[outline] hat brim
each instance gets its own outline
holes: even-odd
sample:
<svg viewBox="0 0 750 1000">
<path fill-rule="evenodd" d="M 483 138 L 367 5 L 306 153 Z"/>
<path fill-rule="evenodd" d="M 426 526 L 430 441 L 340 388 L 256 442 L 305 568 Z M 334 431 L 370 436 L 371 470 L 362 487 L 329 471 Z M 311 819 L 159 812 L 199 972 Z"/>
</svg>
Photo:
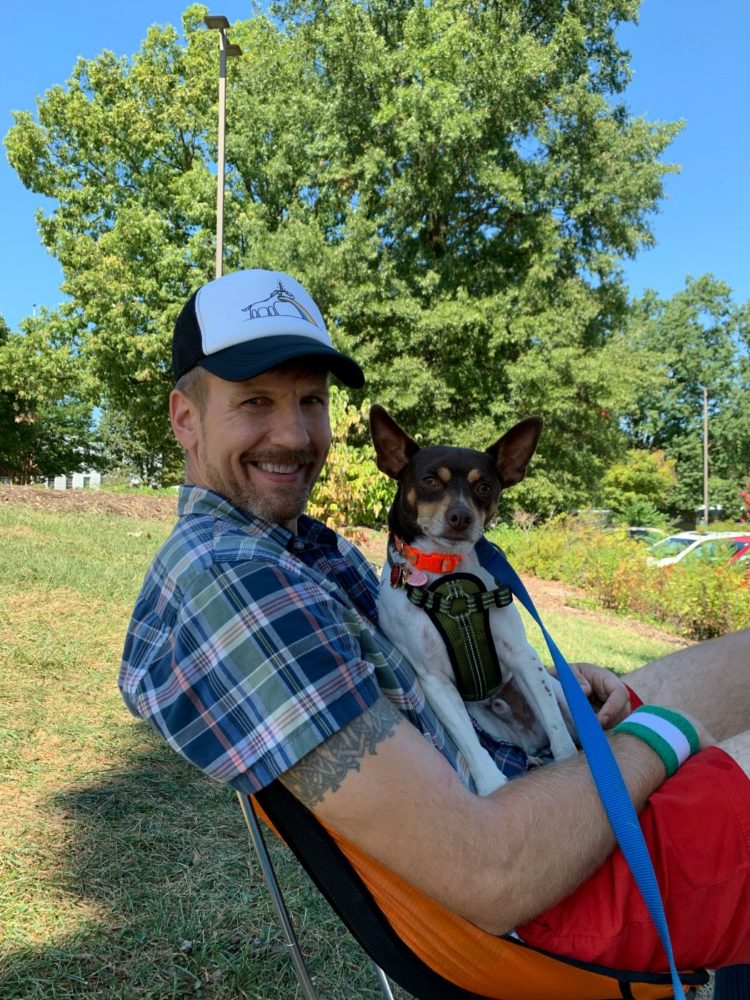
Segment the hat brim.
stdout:
<svg viewBox="0 0 750 1000">
<path fill-rule="evenodd" d="M 361 388 L 365 382 L 364 372 L 353 359 L 314 339 L 301 336 L 283 335 L 256 339 L 237 344 L 200 359 L 197 364 L 218 377 L 228 381 L 243 381 L 257 376 L 287 362 L 311 358 L 323 360 L 328 370 L 345 385 L 352 388 Z"/>
</svg>

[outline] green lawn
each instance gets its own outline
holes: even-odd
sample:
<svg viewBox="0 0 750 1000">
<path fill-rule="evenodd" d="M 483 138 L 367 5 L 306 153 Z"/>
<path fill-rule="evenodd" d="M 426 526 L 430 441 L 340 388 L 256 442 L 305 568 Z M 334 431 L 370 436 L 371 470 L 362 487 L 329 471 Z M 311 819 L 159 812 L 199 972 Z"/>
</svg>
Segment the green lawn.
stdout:
<svg viewBox="0 0 750 1000">
<path fill-rule="evenodd" d="M 168 523 L 86 513 L 50 513 L 8 504 L 0 508 L 0 542 L 3 556 L 0 589 L 0 875 L 0 995 L 4 998 L 229 998 L 285 1000 L 298 996 L 283 942 L 270 909 L 233 794 L 215 785 L 162 746 L 147 727 L 127 714 L 115 686 L 122 641 L 132 603 L 152 554 L 169 529 Z M 310 887 L 284 849 L 275 844 L 274 859 L 286 888 L 318 988 L 327 1000 L 379 997 L 375 981 L 344 930 Z M 550 616 L 548 627 L 570 659 L 590 659 L 627 670 L 668 650 L 665 645 L 635 637 L 625 624 L 607 627 L 581 619 L 571 625 L 561 616 Z"/>
</svg>

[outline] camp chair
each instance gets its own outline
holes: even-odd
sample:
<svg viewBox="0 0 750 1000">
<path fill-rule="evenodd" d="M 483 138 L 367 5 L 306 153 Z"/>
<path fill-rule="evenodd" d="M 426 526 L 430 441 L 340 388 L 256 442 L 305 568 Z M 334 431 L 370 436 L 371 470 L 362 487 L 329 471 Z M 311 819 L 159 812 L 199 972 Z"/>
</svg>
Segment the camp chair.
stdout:
<svg viewBox="0 0 750 1000">
<path fill-rule="evenodd" d="M 261 868 L 283 930 L 290 954 L 305 1000 L 320 1000 L 311 980 L 272 866 L 258 818 L 256 807 L 260 807 L 263 817 L 293 852 L 319 890 L 372 961 L 384 1000 L 393 1000 L 387 976 L 418 1000 L 489 1000 L 483 996 L 459 987 L 428 966 L 396 933 L 358 873 L 328 832 L 315 818 L 278 780 L 252 798 L 242 793 L 238 797 Z M 512 946 L 523 950 L 525 960 L 552 963 L 561 980 L 567 975 L 590 976 L 596 987 L 588 983 L 586 997 L 595 997 L 592 988 L 603 988 L 598 1000 L 618 1000 L 642 997 L 646 1000 L 658 1000 L 672 997 L 670 975 L 621 973 L 585 967 L 529 949 L 519 942 L 510 942 Z M 687 997 L 694 997 L 696 988 L 708 981 L 708 974 L 701 970 L 682 977 L 690 988 Z M 555 1000 L 553 991 L 545 1000 Z"/>
</svg>

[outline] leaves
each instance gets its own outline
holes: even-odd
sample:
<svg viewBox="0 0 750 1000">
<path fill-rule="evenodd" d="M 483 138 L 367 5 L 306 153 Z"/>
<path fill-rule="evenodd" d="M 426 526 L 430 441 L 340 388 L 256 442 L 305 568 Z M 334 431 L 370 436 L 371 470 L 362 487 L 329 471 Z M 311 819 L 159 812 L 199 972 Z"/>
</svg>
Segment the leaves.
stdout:
<svg viewBox="0 0 750 1000">
<path fill-rule="evenodd" d="M 738 491 L 750 461 L 750 418 L 747 414 L 748 366 L 747 346 L 750 322 L 747 306 L 739 307 L 733 303 L 730 288 L 710 274 L 697 279 L 687 278 L 684 289 L 665 302 L 650 292 L 634 304 L 628 324 L 627 343 L 637 350 L 650 351 L 654 360 L 654 376 L 640 389 L 635 407 L 625 410 L 628 430 L 634 442 L 647 449 L 661 449 L 676 462 L 678 484 L 669 502 L 673 511 L 694 512 L 703 499 L 704 386 L 707 392 L 709 436 L 709 466 L 713 484 L 711 494 L 720 496 L 728 516 L 736 516 L 740 507 Z"/>
<path fill-rule="evenodd" d="M 503 2 L 290 0 L 231 28 L 244 56 L 228 63 L 226 131 L 225 271 L 253 265 L 288 269 L 305 283 L 321 306 L 337 346 L 354 354 L 368 371 L 368 396 L 381 402 L 405 425 L 431 439 L 480 444 L 526 413 L 540 412 L 547 421 L 533 479 L 518 489 L 525 502 L 548 513 L 592 493 L 606 464 L 626 446 L 617 415 L 632 408 L 637 358 L 622 366 L 617 337 L 627 305 L 618 262 L 650 242 L 649 219 L 662 194 L 662 154 L 679 126 L 635 120 L 617 102 L 628 78 L 627 55 L 617 44 L 616 25 L 637 15 L 637 0 L 507 0 Z M 202 27 L 203 7 L 195 5 L 183 16 L 183 31 L 154 26 L 131 59 L 108 52 L 77 62 L 66 85 L 54 87 L 39 100 L 36 114 L 21 112 L 6 139 L 9 159 L 27 186 L 52 198 L 53 209 L 38 219 L 42 240 L 61 263 L 77 326 L 77 357 L 98 405 L 129 432 L 140 466 L 174 469 L 178 456 L 165 414 L 171 382 L 169 344 L 173 321 L 189 293 L 212 276 L 214 250 L 217 62 L 214 41 Z"/>
</svg>

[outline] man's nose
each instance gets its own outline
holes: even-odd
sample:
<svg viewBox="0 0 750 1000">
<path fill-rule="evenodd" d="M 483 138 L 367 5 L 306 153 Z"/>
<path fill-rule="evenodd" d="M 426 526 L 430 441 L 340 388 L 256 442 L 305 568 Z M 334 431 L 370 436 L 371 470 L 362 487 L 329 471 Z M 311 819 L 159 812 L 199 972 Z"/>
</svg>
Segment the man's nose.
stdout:
<svg viewBox="0 0 750 1000">
<path fill-rule="evenodd" d="M 276 446 L 297 449 L 305 447 L 310 443 L 310 436 L 305 415 L 301 407 L 296 402 L 291 404 L 280 407 L 273 417 L 271 433 L 271 439 Z"/>
</svg>

